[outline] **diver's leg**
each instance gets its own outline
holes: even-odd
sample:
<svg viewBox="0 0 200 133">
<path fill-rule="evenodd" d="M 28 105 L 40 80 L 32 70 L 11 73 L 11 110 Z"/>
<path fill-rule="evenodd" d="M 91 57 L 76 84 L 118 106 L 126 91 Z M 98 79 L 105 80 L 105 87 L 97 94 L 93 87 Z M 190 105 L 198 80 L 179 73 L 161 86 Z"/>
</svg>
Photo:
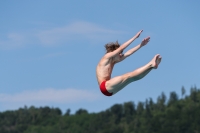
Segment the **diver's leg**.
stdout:
<svg viewBox="0 0 200 133">
<path fill-rule="evenodd" d="M 115 77 L 111 79 L 106 82 L 106 87 L 107 91 L 112 93 L 114 94 L 123 88 L 127 85 L 132 82 L 140 79 L 146 76 L 153 68 L 156 69 L 161 61 L 161 58 L 159 54 L 158 54 L 156 55 L 155 55 L 153 59 L 147 64 L 142 67 L 139 68 L 133 71 L 120 76 Z"/>
</svg>

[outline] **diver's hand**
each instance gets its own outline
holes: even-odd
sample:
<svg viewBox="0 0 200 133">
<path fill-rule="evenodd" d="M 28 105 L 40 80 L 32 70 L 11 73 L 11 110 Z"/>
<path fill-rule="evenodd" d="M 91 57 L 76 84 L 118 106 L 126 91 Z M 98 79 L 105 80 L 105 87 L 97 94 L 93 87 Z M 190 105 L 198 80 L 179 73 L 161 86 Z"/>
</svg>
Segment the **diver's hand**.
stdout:
<svg viewBox="0 0 200 133">
<path fill-rule="evenodd" d="M 144 46 L 150 41 L 150 37 L 146 37 L 148 38 L 144 38 L 141 43 L 141 46 Z"/>
<path fill-rule="evenodd" d="M 143 31 L 143 30 L 139 31 L 135 36 L 135 38 L 138 38 Z"/>
</svg>

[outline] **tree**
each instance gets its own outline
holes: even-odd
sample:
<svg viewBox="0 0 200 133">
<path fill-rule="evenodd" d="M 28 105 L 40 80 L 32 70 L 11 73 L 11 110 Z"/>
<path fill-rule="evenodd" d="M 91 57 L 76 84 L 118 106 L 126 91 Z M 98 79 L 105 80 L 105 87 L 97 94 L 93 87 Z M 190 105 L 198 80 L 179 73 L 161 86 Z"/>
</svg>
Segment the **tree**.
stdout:
<svg viewBox="0 0 200 133">
<path fill-rule="evenodd" d="M 111 114 L 113 114 L 115 117 L 115 123 L 116 123 L 120 122 L 121 116 L 122 118 L 123 110 L 123 106 L 120 104 L 116 104 L 114 105 L 110 108 Z"/>
<path fill-rule="evenodd" d="M 67 116 L 69 116 L 71 111 L 72 110 L 68 109 L 67 110 L 65 114 Z"/>
<path fill-rule="evenodd" d="M 88 114 L 88 111 L 84 109 L 80 109 L 76 111 L 75 114 L 78 115 L 84 114 Z"/>
<path fill-rule="evenodd" d="M 144 110 L 144 103 L 142 102 L 138 102 L 137 109 L 137 114 L 140 115 L 141 115 Z"/>
<path fill-rule="evenodd" d="M 84 109 L 78 109 L 74 115 L 70 115 L 70 109 L 67 110 L 65 115 L 61 115 L 62 111 L 58 108 L 54 108 L 44 107 L 37 108 L 33 106 L 29 108 L 25 107 L 14 111 L 10 111 L 0 112 L 0 133 L 73 133 L 129 133 L 193 133 L 200 133 L 200 125 L 199 127 L 200 119 L 200 91 L 195 87 L 191 87 L 191 94 L 187 97 L 183 98 L 179 100 L 178 96 L 175 92 L 171 92 L 168 101 L 167 99 L 164 93 L 163 93 L 158 97 L 157 102 L 153 102 L 152 97 L 144 102 L 138 102 L 136 109 L 134 102 L 127 102 L 123 104 L 115 104 L 106 110 L 98 113 L 89 113 Z"/>
<path fill-rule="evenodd" d="M 124 102 L 123 108 L 124 112 L 123 116 L 125 116 L 126 122 L 129 123 L 132 121 L 133 114 L 134 116 L 136 112 L 134 103 L 132 102 L 126 102 L 125 104 Z"/>
<path fill-rule="evenodd" d="M 173 104 L 178 101 L 178 94 L 177 96 L 176 92 L 172 92 L 171 91 L 170 96 L 168 103 L 169 106 Z"/>
<path fill-rule="evenodd" d="M 181 91 L 182 97 L 183 98 L 184 94 L 185 96 L 186 91 L 184 87 L 182 85 Z"/>
<path fill-rule="evenodd" d="M 158 97 L 157 100 L 157 106 L 159 110 L 163 111 L 165 107 L 166 99 L 167 99 L 165 94 L 164 93 L 163 91 L 161 94 L 162 95 Z"/>
</svg>

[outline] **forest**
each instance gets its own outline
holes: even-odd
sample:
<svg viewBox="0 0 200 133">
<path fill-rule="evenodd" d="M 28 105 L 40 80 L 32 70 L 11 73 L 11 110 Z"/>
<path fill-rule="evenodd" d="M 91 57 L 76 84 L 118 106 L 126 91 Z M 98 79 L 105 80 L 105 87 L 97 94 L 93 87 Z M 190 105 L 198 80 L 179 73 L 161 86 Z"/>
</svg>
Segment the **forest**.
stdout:
<svg viewBox="0 0 200 133">
<path fill-rule="evenodd" d="M 70 109 L 63 113 L 59 108 L 41 107 L 37 108 L 33 106 L 20 108 L 16 110 L 0 112 L 0 133 L 200 133 L 200 90 L 196 87 L 191 87 L 188 95 L 186 95 L 186 91 L 184 87 L 181 88 L 181 97 L 175 92 L 170 92 L 168 99 L 165 93 L 161 93 L 157 98 L 157 101 L 153 102 L 152 98 L 147 99 L 142 102 L 135 103 L 132 101 L 126 102 L 122 104 L 114 104 L 109 108 L 100 112 L 96 113 L 90 113 L 85 109 L 81 109 L 77 110 L 74 114 L 70 114 Z"/>
</svg>

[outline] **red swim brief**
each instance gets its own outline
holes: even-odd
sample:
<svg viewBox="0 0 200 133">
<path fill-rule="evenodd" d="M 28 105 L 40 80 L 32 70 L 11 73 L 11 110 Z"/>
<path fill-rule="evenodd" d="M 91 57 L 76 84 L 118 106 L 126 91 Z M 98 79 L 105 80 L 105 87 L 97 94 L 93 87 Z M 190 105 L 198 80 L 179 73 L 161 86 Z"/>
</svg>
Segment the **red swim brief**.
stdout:
<svg viewBox="0 0 200 133">
<path fill-rule="evenodd" d="M 107 96 L 112 96 L 113 93 L 108 92 L 105 86 L 106 81 L 103 81 L 100 86 L 100 89 L 103 94 Z"/>
</svg>

